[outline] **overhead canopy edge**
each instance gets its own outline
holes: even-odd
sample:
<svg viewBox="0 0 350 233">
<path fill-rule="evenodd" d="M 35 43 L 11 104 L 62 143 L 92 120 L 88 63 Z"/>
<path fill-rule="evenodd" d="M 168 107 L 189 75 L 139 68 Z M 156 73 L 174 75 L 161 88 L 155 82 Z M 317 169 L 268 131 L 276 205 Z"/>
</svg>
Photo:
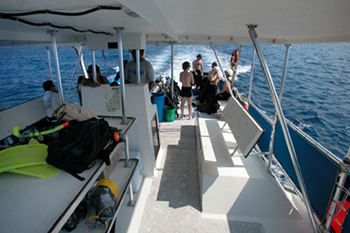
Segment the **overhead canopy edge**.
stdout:
<svg viewBox="0 0 350 233">
<path fill-rule="evenodd" d="M 137 0 L 119 0 L 120 3 L 133 11 L 143 18 L 159 28 L 167 35 L 177 42 L 178 38 L 178 34 L 168 20 L 163 14 L 157 7 L 152 0 L 145 0 L 141 1 Z"/>
</svg>

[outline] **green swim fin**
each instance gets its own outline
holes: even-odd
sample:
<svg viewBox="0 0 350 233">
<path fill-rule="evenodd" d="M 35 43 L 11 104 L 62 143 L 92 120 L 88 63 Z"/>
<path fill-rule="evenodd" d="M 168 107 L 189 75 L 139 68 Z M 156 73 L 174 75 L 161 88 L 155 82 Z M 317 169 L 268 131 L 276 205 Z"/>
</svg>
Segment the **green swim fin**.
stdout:
<svg viewBox="0 0 350 233">
<path fill-rule="evenodd" d="M 43 144 L 31 144 L 29 145 L 22 145 L 13 147 L 0 151 L 0 172 L 13 172 L 23 174 L 30 175 L 38 177 L 41 176 L 40 178 L 44 177 L 48 178 L 51 174 L 57 174 L 57 168 L 51 166 L 47 164 L 45 160 L 48 154 L 47 149 L 47 145 Z M 49 170 L 49 176 L 47 173 Z"/>
<path fill-rule="evenodd" d="M 50 178 L 55 175 L 59 174 L 61 171 L 62 170 L 48 164 L 44 164 L 42 165 L 37 165 L 25 167 L 17 168 L 9 170 L 8 172 L 15 173 L 32 176 L 44 179 Z"/>
</svg>

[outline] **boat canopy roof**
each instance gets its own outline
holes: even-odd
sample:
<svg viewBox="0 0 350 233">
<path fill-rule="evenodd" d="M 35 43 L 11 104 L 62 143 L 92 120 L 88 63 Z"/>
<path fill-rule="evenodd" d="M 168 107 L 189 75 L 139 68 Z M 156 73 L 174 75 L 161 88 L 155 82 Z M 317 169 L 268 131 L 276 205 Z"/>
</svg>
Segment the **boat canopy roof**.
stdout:
<svg viewBox="0 0 350 233">
<path fill-rule="evenodd" d="M 35 0 L 31 1 L 17 0 L 2 0 L 0 4 L 0 45 L 51 45 L 51 39 L 48 31 L 53 30 L 57 31 L 56 38 L 58 44 L 75 44 L 88 43 L 89 38 L 113 38 L 116 34 L 116 28 L 120 28 L 124 34 L 137 35 L 145 39 L 147 44 L 167 44 L 171 41 L 177 44 L 244 44 L 251 43 L 247 25 L 257 25 L 258 43 L 267 44 L 322 43 L 333 42 L 350 42 L 350 0 L 331 1 L 327 0 L 295 0 L 291 1 L 283 0 L 200 0 L 104 0 L 69 0 Z"/>
</svg>

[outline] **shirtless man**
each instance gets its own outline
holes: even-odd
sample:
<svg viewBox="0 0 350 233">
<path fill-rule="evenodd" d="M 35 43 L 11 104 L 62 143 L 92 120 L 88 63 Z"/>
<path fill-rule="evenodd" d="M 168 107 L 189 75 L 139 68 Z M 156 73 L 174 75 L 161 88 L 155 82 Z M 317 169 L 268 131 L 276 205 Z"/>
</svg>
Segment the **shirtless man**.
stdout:
<svg viewBox="0 0 350 233">
<path fill-rule="evenodd" d="M 201 59 L 201 54 L 198 54 L 196 60 L 194 60 L 192 65 L 193 67 L 194 78 L 197 90 L 200 85 L 203 77 L 204 66 L 203 65 L 203 61 Z"/>
<path fill-rule="evenodd" d="M 194 83 L 194 81 L 193 74 L 189 72 L 190 67 L 190 63 L 186 61 L 182 65 L 184 71 L 180 73 L 180 80 L 182 84 L 182 88 L 180 94 L 181 98 L 182 96 L 181 103 L 181 114 L 182 114 L 181 118 L 184 118 L 184 110 L 185 102 L 187 99 L 189 115 L 189 119 L 190 121 L 193 117 L 192 116 L 192 89 L 191 85 L 195 84 Z"/>
</svg>

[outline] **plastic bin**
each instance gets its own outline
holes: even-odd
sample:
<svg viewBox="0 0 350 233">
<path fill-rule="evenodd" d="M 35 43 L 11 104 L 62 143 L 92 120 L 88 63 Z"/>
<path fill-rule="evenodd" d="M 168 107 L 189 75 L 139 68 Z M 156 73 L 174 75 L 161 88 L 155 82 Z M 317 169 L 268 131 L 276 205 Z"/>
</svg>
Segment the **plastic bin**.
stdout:
<svg viewBox="0 0 350 233">
<path fill-rule="evenodd" d="M 153 98 L 152 103 L 157 105 L 157 110 L 158 120 L 159 122 L 163 121 L 163 115 L 165 99 L 165 94 L 161 93 L 152 93 Z"/>
<path fill-rule="evenodd" d="M 165 106 L 164 109 L 165 121 L 168 122 L 173 122 L 175 119 L 175 109 L 173 107 L 169 106 Z"/>
</svg>

